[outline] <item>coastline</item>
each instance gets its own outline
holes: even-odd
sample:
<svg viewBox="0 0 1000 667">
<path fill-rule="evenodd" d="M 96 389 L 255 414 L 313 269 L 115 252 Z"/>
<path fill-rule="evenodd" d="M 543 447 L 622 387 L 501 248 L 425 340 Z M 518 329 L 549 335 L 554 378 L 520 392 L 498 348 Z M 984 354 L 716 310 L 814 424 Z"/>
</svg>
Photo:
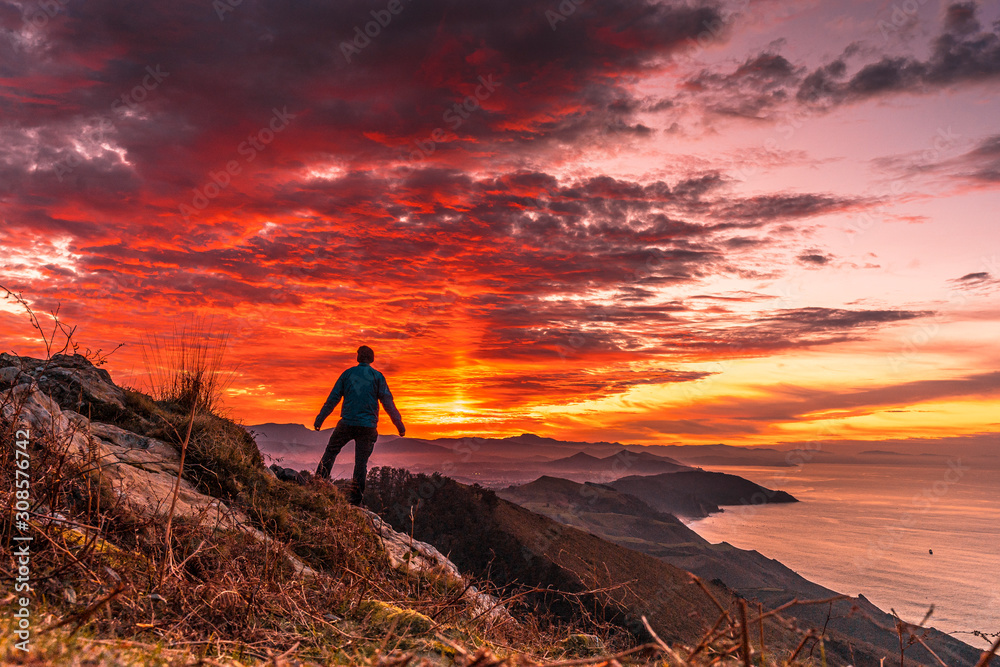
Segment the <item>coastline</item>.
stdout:
<svg viewBox="0 0 1000 667">
<path fill-rule="evenodd" d="M 990 507 L 998 482 L 994 471 L 967 469 L 958 480 L 946 485 L 943 468 L 923 469 L 923 474 L 906 465 L 908 476 L 899 475 L 901 466 L 862 466 L 846 464 L 811 464 L 787 475 L 781 486 L 803 502 L 792 504 L 732 507 L 703 519 L 684 522 L 711 543 L 727 542 L 777 560 L 812 582 L 842 593 L 864 596 L 881 609 L 897 611 L 903 619 L 918 622 L 933 604 L 935 610 L 927 623 L 981 649 L 989 645 L 970 631 L 993 633 L 1000 630 L 1000 585 L 990 573 L 1000 570 L 1000 547 L 992 537 L 1000 517 L 1000 508 Z M 774 484 L 773 468 L 728 466 L 723 469 L 764 485 Z"/>
</svg>

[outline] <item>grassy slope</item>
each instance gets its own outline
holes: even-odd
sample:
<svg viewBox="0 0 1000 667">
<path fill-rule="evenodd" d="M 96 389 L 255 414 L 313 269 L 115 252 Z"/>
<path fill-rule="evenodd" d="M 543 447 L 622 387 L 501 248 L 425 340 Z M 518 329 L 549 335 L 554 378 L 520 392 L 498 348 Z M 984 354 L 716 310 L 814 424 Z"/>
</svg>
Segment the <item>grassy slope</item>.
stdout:
<svg viewBox="0 0 1000 667">
<path fill-rule="evenodd" d="M 602 589 L 599 595 L 584 595 L 585 605 L 603 621 L 640 638 L 646 635 L 640 617 L 647 616 L 654 630 L 664 639 L 689 648 L 695 646 L 721 614 L 713 601 L 691 578 L 690 574 L 657 558 L 623 547 L 591 534 L 562 524 L 497 497 L 488 490 L 469 487 L 439 476 L 407 475 L 401 470 L 385 476 L 382 468 L 371 477 L 365 499 L 398 529 L 413 530 L 415 538 L 426 540 L 446 552 L 466 571 L 491 574 L 498 586 L 513 580 L 527 586 L 551 586 L 573 594 Z M 787 656 L 802 637 L 778 623 L 765 622 L 769 650 Z M 399 502 L 407 498 L 407 489 L 437 489 L 421 498 L 411 525 L 405 502 L 401 510 Z M 736 598 L 726 588 L 708 584 L 710 591 L 730 613 L 734 613 Z M 573 613 L 574 607 L 561 604 L 556 596 L 544 598 L 541 604 L 554 613 Z M 488 553 L 479 556 L 484 544 L 490 546 Z"/>
</svg>

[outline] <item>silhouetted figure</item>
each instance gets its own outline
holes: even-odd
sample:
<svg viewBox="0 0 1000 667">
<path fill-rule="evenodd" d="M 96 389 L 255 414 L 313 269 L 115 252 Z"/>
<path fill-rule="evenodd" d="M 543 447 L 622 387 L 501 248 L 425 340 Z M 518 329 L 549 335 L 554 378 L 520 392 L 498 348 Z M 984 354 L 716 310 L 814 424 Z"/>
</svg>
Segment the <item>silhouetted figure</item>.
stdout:
<svg viewBox="0 0 1000 667">
<path fill-rule="evenodd" d="M 314 428 L 318 431 L 326 418 L 343 398 L 341 417 L 333 431 L 316 473 L 318 477 L 329 478 L 335 459 L 345 445 L 351 440 L 355 440 L 355 463 L 352 487 L 349 500 L 354 505 L 361 505 L 367 473 L 367 464 L 378 436 L 377 429 L 380 401 L 401 436 L 405 436 L 405 426 L 382 373 L 371 367 L 375 354 L 370 347 L 362 345 L 357 352 L 358 366 L 347 369 L 340 375 L 315 421 Z"/>
</svg>

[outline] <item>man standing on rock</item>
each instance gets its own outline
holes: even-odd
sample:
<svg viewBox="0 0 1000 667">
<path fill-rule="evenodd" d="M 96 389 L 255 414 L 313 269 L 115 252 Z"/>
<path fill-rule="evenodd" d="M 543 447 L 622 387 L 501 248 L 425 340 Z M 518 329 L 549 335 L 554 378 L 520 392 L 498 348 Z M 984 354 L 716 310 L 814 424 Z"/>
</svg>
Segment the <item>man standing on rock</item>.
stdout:
<svg viewBox="0 0 1000 667">
<path fill-rule="evenodd" d="M 318 431 L 326 418 L 343 398 L 341 417 L 332 433 L 324 454 L 317 468 L 316 475 L 322 478 L 329 478 L 335 459 L 345 445 L 351 440 L 355 440 L 355 463 L 353 481 L 349 501 L 355 505 L 361 505 L 367 473 L 367 464 L 378 436 L 377 429 L 380 401 L 401 436 L 405 436 L 405 427 L 400 414 L 395 405 L 384 375 L 370 366 L 374 359 L 374 352 L 370 347 L 363 345 L 357 351 L 358 365 L 347 369 L 340 375 L 315 421 L 314 428 Z"/>
</svg>

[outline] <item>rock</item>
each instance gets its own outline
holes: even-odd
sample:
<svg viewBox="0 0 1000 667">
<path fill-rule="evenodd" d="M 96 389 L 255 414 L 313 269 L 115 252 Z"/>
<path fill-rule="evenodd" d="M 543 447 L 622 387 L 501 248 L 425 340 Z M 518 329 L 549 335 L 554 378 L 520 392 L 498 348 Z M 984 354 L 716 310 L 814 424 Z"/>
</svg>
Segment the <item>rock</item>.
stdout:
<svg viewBox="0 0 1000 667">
<path fill-rule="evenodd" d="M 0 386 L 5 387 L 13 386 L 20 383 L 21 379 L 24 378 L 25 380 L 30 379 L 30 376 L 26 375 L 19 367 L 15 366 L 0 367 Z"/>
<path fill-rule="evenodd" d="M 96 410 L 111 408 L 124 409 L 124 391 L 115 385 L 108 371 L 96 367 L 82 355 L 73 355 L 55 355 L 48 363 L 44 373 L 38 380 L 40 387 L 63 407 L 86 414 Z"/>
<path fill-rule="evenodd" d="M 269 469 L 275 476 L 278 480 L 293 482 L 302 485 L 306 484 L 308 480 L 304 472 L 299 472 L 289 468 L 285 468 L 276 464 L 272 464 Z"/>
<path fill-rule="evenodd" d="M 20 369 L 24 367 L 24 363 L 21 357 L 4 352 L 0 354 L 0 368 L 14 367 Z"/>
<path fill-rule="evenodd" d="M 599 637 L 591 634 L 575 633 L 568 636 L 561 644 L 565 651 L 572 654 L 582 656 L 589 656 L 600 655 L 606 652 L 605 646 Z"/>
<path fill-rule="evenodd" d="M 435 624 L 429 617 L 413 610 L 403 609 L 391 604 L 375 600 L 364 600 L 356 607 L 359 614 L 368 618 L 368 622 L 373 626 L 385 632 L 391 629 L 398 634 L 424 634 L 429 632 Z"/>
<path fill-rule="evenodd" d="M 115 385 L 109 373 L 105 370 L 96 367 L 82 355 L 55 355 L 47 361 L 25 357 L 18 357 L 4 353 L 0 357 L 0 385 L 20 384 L 19 380 L 27 381 L 32 379 L 37 382 L 39 387 L 62 407 L 86 414 L 124 409 L 125 392 Z"/>
<path fill-rule="evenodd" d="M 473 615 L 485 614 L 490 621 L 495 622 L 514 621 L 507 609 L 493 596 L 480 592 L 475 586 L 471 586 L 455 564 L 433 546 L 396 531 L 376 513 L 363 508 L 357 508 L 371 520 L 374 528 L 380 536 L 392 567 L 411 575 L 445 579 L 449 587 L 456 592 L 464 591 L 462 597 L 467 603 Z"/>
<path fill-rule="evenodd" d="M 66 601 L 72 605 L 77 603 L 77 595 L 75 589 L 70 585 L 59 580 L 54 580 L 53 582 L 61 591 L 62 596 Z"/>
<path fill-rule="evenodd" d="M 112 425 L 94 421 L 69 409 L 64 410 L 35 384 L 26 382 L 9 389 L 9 399 L 2 407 L 3 417 L 31 430 L 31 439 L 44 438 L 66 447 L 69 454 L 88 462 L 95 474 L 110 482 L 113 492 L 133 511 L 143 517 L 164 519 L 169 511 L 177 477 L 179 454 L 176 448 L 165 442 L 133 433 Z M 200 493 L 188 480 L 181 478 L 174 516 L 198 519 L 218 529 L 242 531 L 263 544 L 273 542 L 251 525 L 248 517 L 216 498 Z M 300 576 L 315 576 L 316 572 L 286 549 L 286 559 Z"/>
<path fill-rule="evenodd" d="M 3 418 L 18 423 L 19 427 L 28 427 L 33 433 L 31 437 L 37 437 L 46 434 L 64 434 L 70 432 L 70 423 L 56 402 L 47 395 L 38 390 L 38 385 L 32 381 L 19 384 L 4 393 L 2 412 Z"/>
<path fill-rule="evenodd" d="M 413 574 L 419 574 L 437 571 L 453 576 L 457 580 L 462 581 L 461 574 L 456 566 L 432 545 L 416 540 L 396 531 L 376 513 L 364 508 L 357 509 L 370 518 L 376 531 L 381 537 L 392 567 Z"/>
</svg>

